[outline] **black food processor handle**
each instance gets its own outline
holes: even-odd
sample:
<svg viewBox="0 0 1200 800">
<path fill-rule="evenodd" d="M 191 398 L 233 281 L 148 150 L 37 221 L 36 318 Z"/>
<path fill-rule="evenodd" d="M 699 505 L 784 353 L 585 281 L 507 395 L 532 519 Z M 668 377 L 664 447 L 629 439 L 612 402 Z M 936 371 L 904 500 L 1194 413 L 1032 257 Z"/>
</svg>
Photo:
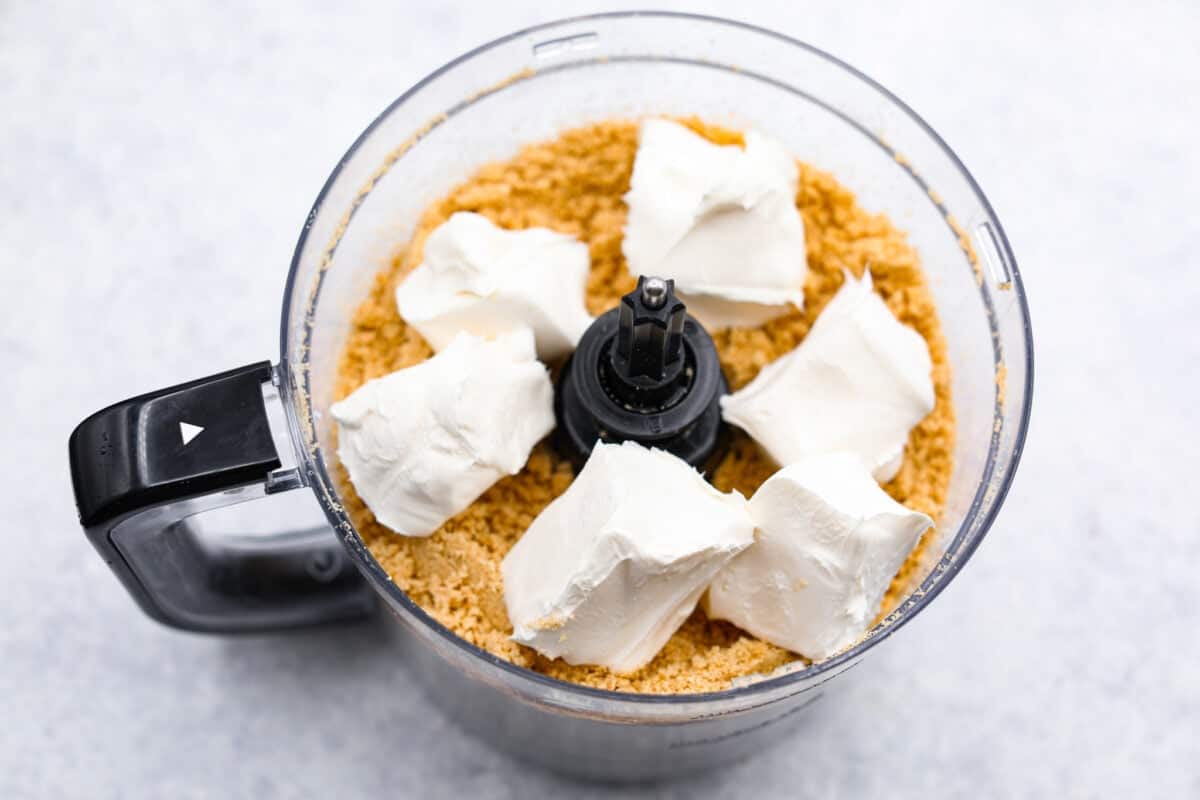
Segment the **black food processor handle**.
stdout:
<svg viewBox="0 0 1200 800">
<path fill-rule="evenodd" d="M 267 411 L 268 399 L 280 409 L 277 373 L 267 361 L 118 402 L 84 420 L 70 436 L 69 447 L 73 486 L 81 522 L 90 541 L 146 613 L 169 626 L 200 632 L 231 633 L 280 629 L 366 616 L 374 607 L 374 595 L 328 526 L 269 534 L 206 536 L 198 522 L 200 513 L 302 486 L 299 469 L 281 463 L 280 450 L 293 459 L 290 442 L 276 424 L 274 435 Z"/>
</svg>

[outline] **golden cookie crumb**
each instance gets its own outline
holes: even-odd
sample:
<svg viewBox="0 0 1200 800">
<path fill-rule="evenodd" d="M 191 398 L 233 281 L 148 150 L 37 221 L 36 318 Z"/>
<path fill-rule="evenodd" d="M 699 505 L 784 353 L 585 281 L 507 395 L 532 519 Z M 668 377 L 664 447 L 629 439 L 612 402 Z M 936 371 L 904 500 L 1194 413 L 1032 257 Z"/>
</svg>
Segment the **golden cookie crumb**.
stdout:
<svg viewBox="0 0 1200 800">
<path fill-rule="evenodd" d="M 605 689 L 644 693 L 693 693 L 725 690 L 738 677 L 770 672 L 800 657 L 696 610 L 649 664 L 632 674 L 618 675 L 603 667 L 567 665 L 511 641 L 499 563 L 540 511 L 567 488 L 573 477 L 570 466 L 542 442 L 519 474 L 501 480 L 429 538 L 403 538 L 378 525 L 339 467 L 337 477 L 350 516 L 377 561 L 411 598 L 460 637 L 513 663 L 556 678 Z M 420 362 L 433 353 L 427 343 L 399 317 L 393 289 L 420 261 L 425 238 L 455 211 L 474 211 L 511 230 L 539 226 L 574 235 L 590 247 L 591 267 L 587 288 L 587 309 L 598 316 L 635 287 L 621 252 L 625 202 L 637 147 L 637 121 L 615 120 L 566 131 L 552 141 L 526 146 L 510 161 L 488 164 L 425 210 L 410 242 L 399 250 L 389 268 L 377 275 L 369 295 L 358 308 L 339 364 L 336 397 L 343 398 L 368 380 Z M 794 348 L 843 281 L 844 268 L 858 276 L 870 268 L 874 286 L 895 315 L 926 338 L 934 366 L 935 408 L 910 434 L 901 471 L 884 489 L 900 503 L 938 519 L 943 508 L 951 472 L 955 431 L 946 348 L 933 300 L 914 249 L 885 216 L 866 212 L 832 176 L 800 161 L 800 182 L 796 202 L 805 223 L 808 264 L 804 310 L 788 313 L 759 328 L 718 330 L 713 335 L 731 389 L 744 387 L 764 365 Z M 748 437 L 735 429 L 729 451 L 711 476 L 716 487 L 749 495 L 777 468 Z M 894 608 L 911 586 L 928 535 L 899 572 L 884 600 L 881 616 Z M 713 142 L 741 145 L 741 134 L 689 119 L 681 121 Z"/>
</svg>

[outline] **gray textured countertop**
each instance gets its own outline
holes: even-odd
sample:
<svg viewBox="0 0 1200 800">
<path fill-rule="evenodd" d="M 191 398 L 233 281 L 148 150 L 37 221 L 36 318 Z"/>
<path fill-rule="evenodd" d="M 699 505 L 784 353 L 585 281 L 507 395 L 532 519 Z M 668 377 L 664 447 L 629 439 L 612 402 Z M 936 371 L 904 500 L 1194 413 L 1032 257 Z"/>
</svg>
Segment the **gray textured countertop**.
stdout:
<svg viewBox="0 0 1200 800">
<path fill-rule="evenodd" d="M 396 94 L 454 55 L 510 29 L 588 8 L 527 2 L 469 5 L 314 3 L 248 11 L 212 6 L 3 4 L 0 22 L 0 372 L 4 377 L 2 506 L 10 552 L 0 563 L 0 797 L 311 797 L 383 795 L 539 796 L 553 791 L 602 796 L 616 790 L 574 785 L 510 761 L 454 729 L 410 684 L 377 623 L 318 633 L 229 640 L 174 633 L 143 618 L 79 533 L 71 500 L 64 444 L 75 422 L 110 401 L 275 354 L 279 292 L 298 230 L 326 174 L 358 132 Z M 926 613 L 870 658 L 871 676 L 824 710 L 807 738 L 696 782 L 651 788 L 658 796 L 993 796 L 1200 795 L 1200 601 L 1200 520 L 1192 484 L 1200 404 L 1198 124 L 1200 14 L 1188 3 L 1150 3 L 1129 14 L 1093 3 L 929 4 L 916 11 L 777 7 L 743 1 L 732 14 L 810 41 L 882 80 L 940 131 L 978 178 L 1007 228 L 1029 289 L 1039 361 L 1035 414 L 1025 459 L 998 524 L 964 573 Z"/>
</svg>

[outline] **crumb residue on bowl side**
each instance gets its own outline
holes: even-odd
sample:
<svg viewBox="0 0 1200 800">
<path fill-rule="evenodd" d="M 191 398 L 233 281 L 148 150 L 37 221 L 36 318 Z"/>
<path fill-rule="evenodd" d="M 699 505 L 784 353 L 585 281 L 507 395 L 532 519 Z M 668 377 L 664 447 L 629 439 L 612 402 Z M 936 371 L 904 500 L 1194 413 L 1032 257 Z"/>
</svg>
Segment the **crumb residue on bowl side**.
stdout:
<svg viewBox="0 0 1200 800">
<path fill-rule="evenodd" d="M 435 618 L 462 638 L 509 661 L 556 678 L 605 689 L 644 693 L 692 693 L 726 690 L 736 678 L 771 672 L 799 657 L 696 610 L 652 662 L 631 675 L 617 675 L 602 667 L 572 666 L 511 642 L 499 563 L 539 512 L 570 485 L 572 470 L 543 441 L 519 474 L 501 480 L 429 538 L 405 538 L 381 527 L 355 493 L 340 465 L 336 475 L 350 516 L 371 551 L 398 586 Z M 489 164 L 426 209 L 410 242 L 398 251 L 389 268 L 377 275 L 369 295 L 357 309 L 338 369 L 336 396 L 339 400 L 370 379 L 417 363 L 433 354 L 427 343 L 399 317 L 394 298 L 394 287 L 420 262 L 426 236 L 456 211 L 474 211 L 509 229 L 542 226 L 573 235 L 589 245 L 591 264 L 586 303 L 594 316 L 607 310 L 636 285 L 620 253 L 627 192 L 637 147 L 637 121 L 615 120 L 569 130 L 553 140 L 525 147 L 511 160 Z M 800 161 L 800 186 L 795 200 L 805 222 L 809 268 L 803 311 L 793 311 L 758 328 L 715 331 L 713 337 L 732 390 L 747 384 L 764 365 L 793 349 L 843 282 L 843 268 L 860 277 L 869 268 L 876 289 L 899 320 L 917 330 L 927 341 L 934 366 L 935 408 L 910 434 L 901 472 L 883 488 L 898 502 L 939 519 L 951 476 L 955 430 L 946 342 L 916 251 L 886 217 L 862 210 L 852 193 L 828 174 Z M 749 495 L 777 468 L 748 437 L 734 430 L 729 451 L 712 475 L 716 487 Z M 880 614 L 891 611 L 913 586 L 927 535 L 892 583 Z M 690 119 L 682 122 L 719 144 L 742 144 L 741 134 Z"/>
</svg>

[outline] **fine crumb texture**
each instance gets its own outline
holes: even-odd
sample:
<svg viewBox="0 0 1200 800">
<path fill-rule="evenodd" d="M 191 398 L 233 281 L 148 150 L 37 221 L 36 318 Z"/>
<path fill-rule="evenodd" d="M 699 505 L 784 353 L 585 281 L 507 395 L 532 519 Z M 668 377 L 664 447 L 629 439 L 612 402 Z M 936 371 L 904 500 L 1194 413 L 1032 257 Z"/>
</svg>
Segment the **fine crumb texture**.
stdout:
<svg viewBox="0 0 1200 800">
<path fill-rule="evenodd" d="M 540 511 L 567 488 L 573 476 L 571 467 L 542 442 L 519 474 L 501 480 L 429 538 L 406 538 L 381 527 L 356 494 L 340 466 L 337 476 L 350 517 L 376 559 L 410 597 L 460 637 L 513 663 L 559 679 L 611 690 L 645 693 L 694 693 L 727 690 L 735 679 L 769 673 L 800 658 L 793 653 L 761 641 L 727 623 L 708 620 L 698 608 L 651 663 L 632 674 L 618 675 L 602 667 L 572 666 L 510 641 L 500 567 L 501 560 Z M 343 398 L 368 380 L 417 363 L 433 354 L 427 343 L 398 316 L 394 288 L 420 261 L 426 236 L 456 211 L 475 211 L 509 230 L 540 226 L 576 236 L 589 245 L 591 261 L 586 303 L 593 316 L 606 311 L 635 286 L 621 254 L 624 206 L 637 147 L 637 121 L 615 120 L 566 131 L 554 140 L 525 147 L 510 161 L 487 165 L 424 211 L 413 237 L 375 279 L 369 295 L 357 310 L 339 366 L 336 397 Z M 867 213 L 834 177 L 800 161 L 800 186 L 795 200 L 805 222 L 809 270 L 805 285 L 805 308 L 777 318 L 759 328 L 715 331 L 714 339 L 732 391 L 746 385 L 764 365 L 793 349 L 843 282 L 843 268 L 860 277 L 869 268 L 876 289 L 899 320 L 917 330 L 927 341 L 934 366 L 935 408 L 910 434 L 901 471 L 883 488 L 900 503 L 938 519 L 944 505 L 951 472 L 955 429 L 945 340 L 916 252 L 884 216 Z M 777 468 L 748 437 L 734 429 L 730 448 L 711 478 L 722 491 L 737 490 L 747 497 Z M 880 614 L 887 614 L 911 590 L 928 534 L 891 584 Z M 690 119 L 680 121 L 717 144 L 742 144 L 741 134 Z"/>
</svg>

